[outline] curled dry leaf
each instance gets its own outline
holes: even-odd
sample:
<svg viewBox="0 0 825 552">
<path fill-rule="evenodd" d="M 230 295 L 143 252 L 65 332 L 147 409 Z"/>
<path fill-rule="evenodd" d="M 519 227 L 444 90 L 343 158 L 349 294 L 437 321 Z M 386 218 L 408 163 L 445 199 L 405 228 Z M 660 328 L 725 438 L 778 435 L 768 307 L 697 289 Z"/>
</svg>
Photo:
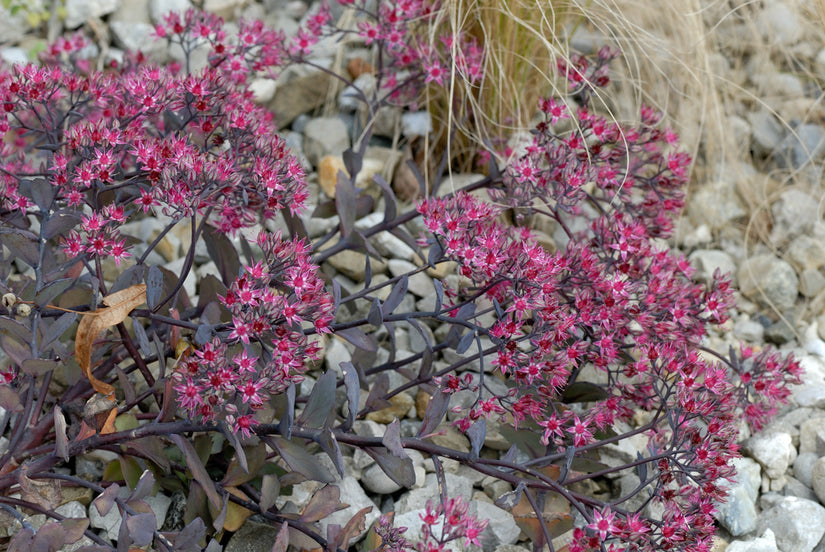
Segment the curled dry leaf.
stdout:
<svg viewBox="0 0 825 552">
<path fill-rule="evenodd" d="M 103 303 L 108 306 L 89 313 L 85 313 L 78 326 L 76 340 L 75 355 L 78 363 L 95 390 L 105 396 L 113 395 L 114 389 L 111 385 L 96 379 L 91 372 L 91 356 L 93 343 L 96 337 L 106 328 L 118 324 L 124 320 L 133 309 L 146 301 L 146 284 L 138 284 L 109 295 L 103 299 Z"/>
</svg>

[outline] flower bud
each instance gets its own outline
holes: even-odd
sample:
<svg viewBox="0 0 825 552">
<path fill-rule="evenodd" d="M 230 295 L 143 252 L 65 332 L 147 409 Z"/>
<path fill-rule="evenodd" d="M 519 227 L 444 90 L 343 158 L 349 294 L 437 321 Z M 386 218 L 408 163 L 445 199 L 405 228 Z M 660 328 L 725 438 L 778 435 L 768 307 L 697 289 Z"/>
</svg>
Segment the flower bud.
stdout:
<svg viewBox="0 0 825 552">
<path fill-rule="evenodd" d="M 31 307 L 28 304 L 22 303 L 18 305 L 16 311 L 19 316 L 24 317 L 28 317 L 31 311 Z"/>
<path fill-rule="evenodd" d="M 6 309 L 10 309 L 15 304 L 17 300 L 16 296 L 12 293 L 7 293 L 2 296 L 2 304 Z"/>
</svg>

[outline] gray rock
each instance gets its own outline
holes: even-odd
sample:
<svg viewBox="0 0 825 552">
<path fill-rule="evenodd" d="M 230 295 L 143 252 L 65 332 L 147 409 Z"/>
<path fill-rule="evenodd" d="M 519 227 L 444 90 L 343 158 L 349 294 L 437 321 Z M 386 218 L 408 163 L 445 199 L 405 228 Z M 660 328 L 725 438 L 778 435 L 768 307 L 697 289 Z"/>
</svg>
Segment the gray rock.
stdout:
<svg viewBox="0 0 825 552">
<path fill-rule="evenodd" d="M 792 497 L 783 497 L 777 504 L 768 510 L 761 513 L 758 519 L 758 525 L 774 531 L 778 548 L 782 552 L 811 552 L 825 533 L 825 508 L 813 501 Z"/>
<path fill-rule="evenodd" d="M 688 259 L 696 269 L 694 279 L 701 282 L 711 282 L 714 273 L 717 269 L 721 271 L 721 274 L 729 274 L 734 275 L 736 270 L 736 265 L 731 256 L 726 252 L 719 250 L 709 250 L 703 249 L 694 251 L 689 255 Z"/>
<path fill-rule="evenodd" d="M 177 12 L 182 14 L 193 5 L 188 0 L 150 0 L 150 13 L 152 21 L 156 24 L 162 23 L 166 15 L 172 12 Z"/>
<path fill-rule="evenodd" d="M 277 86 L 275 81 L 270 78 L 256 78 L 251 81 L 249 87 L 253 94 L 255 102 L 261 104 L 266 104 L 270 102 L 274 96 Z"/>
<path fill-rule="evenodd" d="M 482 545 L 482 550 L 490 550 L 502 544 L 515 544 L 521 532 L 520 528 L 517 526 L 513 517 L 510 513 L 489 502 L 477 500 L 474 500 L 469 503 L 468 513 L 476 515 L 481 520 L 489 520 L 487 526 L 479 539 Z"/>
<path fill-rule="evenodd" d="M 771 208 L 774 220 L 774 225 L 771 236 L 771 241 L 776 244 L 783 244 L 799 235 L 809 233 L 819 219 L 818 210 L 818 201 L 803 191 L 796 189 L 790 189 L 783 192 Z"/>
<path fill-rule="evenodd" d="M 795 303 L 798 293 L 798 277 L 789 263 L 771 254 L 760 254 L 743 261 L 738 273 L 738 279 L 740 290 L 746 297 L 761 304 L 765 307 L 773 307 L 783 311 L 790 310 Z"/>
<path fill-rule="evenodd" d="M 809 235 L 804 234 L 798 236 L 789 243 L 787 251 L 787 259 L 796 270 L 800 272 L 806 269 L 818 269 L 825 264 L 825 245 L 821 240 Z"/>
<path fill-rule="evenodd" d="M 758 322 L 757 322 L 744 317 L 736 321 L 734 328 L 734 334 L 737 339 L 754 343 L 761 343 L 764 336 L 764 326 Z"/>
<path fill-rule="evenodd" d="M 816 56 L 815 61 L 817 72 L 820 76 L 825 76 L 825 47 L 818 52 Z"/>
<path fill-rule="evenodd" d="M 802 295 L 810 299 L 812 299 L 818 295 L 825 287 L 825 276 L 819 270 L 811 268 L 807 268 L 799 274 L 799 290 Z"/>
<path fill-rule="evenodd" d="M 326 99 L 328 91 L 334 84 L 331 76 L 321 71 L 284 71 L 276 82 L 276 89 L 272 100 L 268 106 L 275 116 L 275 121 L 280 128 L 285 128 L 300 115 L 310 112 L 322 106 Z"/>
<path fill-rule="evenodd" d="M 822 439 L 825 438 L 825 416 L 819 415 L 807 420 L 800 425 L 800 436 L 799 453 L 811 452 L 816 454 L 819 457 L 825 456 L 825 444 Z"/>
<path fill-rule="evenodd" d="M 224 552 L 270 552 L 278 534 L 279 529 L 268 523 L 260 523 L 248 520 L 241 527 L 231 538 L 224 549 Z"/>
<path fill-rule="evenodd" d="M 773 45 L 788 47 L 793 45 L 801 40 L 804 30 L 803 22 L 799 18 L 799 11 L 791 7 L 785 2 L 775 1 L 767 4 L 757 17 L 757 28 L 762 36 Z"/>
<path fill-rule="evenodd" d="M 119 0 L 65 0 L 65 14 L 64 24 L 66 28 L 73 29 L 83 24 L 87 19 L 104 16 L 111 13 L 117 9 L 119 4 Z"/>
<path fill-rule="evenodd" d="M 370 238 L 377 251 L 387 258 L 394 258 L 409 261 L 414 260 L 415 252 L 410 246 L 395 236 L 386 231 L 382 231 Z M 370 228 L 382 222 L 384 218 L 383 212 L 375 212 L 356 221 L 354 225 L 357 230 L 364 230 Z"/>
<path fill-rule="evenodd" d="M 400 497 L 396 504 L 396 510 L 401 512 L 426 508 L 427 501 L 439 501 L 439 488 L 437 479 L 435 473 L 428 473 L 425 479 L 424 486 L 420 488 L 411 490 Z M 445 473 L 446 489 L 447 495 L 451 497 L 462 496 L 465 500 L 469 500 L 472 496 L 473 490 L 473 485 L 471 481 L 465 477 L 450 473 Z"/>
<path fill-rule="evenodd" d="M 356 78 L 352 85 L 346 86 L 339 94 L 337 100 L 339 109 L 345 112 L 354 112 L 363 104 L 359 94 L 362 93 L 369 97 L 375 89 L 375 76 L 369 73 L 363 73 Z"/>
<path fill-rule="evenodd" d="M 733 135 L 735 144 L 744 152 L 748 149 L 752 139 L 753 131 L 750 123 L 745 119 L 736 115 L 731 115 L 726 117 L 725 118 L 725 126 L 731 133 Z"/>
<path fill-rule="evenodd" d="M 327 369 L 335 371 L 337 374 L 342 375 L 340 363 L 344 362 L 348 362 L 352 360 L 352 356 L 350 351 L 340 338 L 332 337 L 329 341 L 324 354 L 325 358 L 324 359 Z"/>
<path fill-rule="evenodd" d="M 786 320 L 779 320 L 767 327 L 765 333 L 765 340 L 770 343 L 780 346 L 793 341 L 796 336 L 794 329 Z"/>
<path fill-rule="evenodd" d="M 382 106 L 376 113 L 374 121 L 374 135 L 389 138 L 393 138 L 400 129 L 402 112 L 398 107 L 392 106 Z"/>
<path fill-rule="evenodd" d="M 204 11 L 215 14 L 227 21 L 234 21 L 236 12 L 245 2 L 242 0 L 205 0 L 203 7 Z"/>
<path fill-rule="evenodd" d="M 56 507 L 55 512 L 67 518 L 87 518 L 87 510 L 85 506 L 78 501 L 71 501 Z"/>
<path fill-rule="evenodd" d="M 366 254 L 356 251 L 351 251 L 345 250 L 331 256 L 327 261 L 332 266 L 340 272 L 354 281 L 359 283 L 364 281 L 366 273 Z M 386 271 L 386 263 L 370 257 L 370 263 L 372 274 L 379 274 Z"/>
<path fill-rule="evenodd" d="M 804 407 L 825 408 L 825 385 L 817 383 L 811 383 L 803 382 L 803 384 L 793 388 L 793 398 L 799 406 Z M 824 448 L 822 442 L 822 436 L 825 435 L 825 429 L 817 433 L 816 442 L 817 450 Z"/>
<path fill-rule="evenodd" d="M 804 86 L 801 80 L 793 74 L 769 70 L 765 72 L 762 66 L 763 72 L 752 72 L 750 79 L 759 90 L 764 92 L 767 97 L 772 98 L 783 98 L 787 97 L 794 98 L 804 96 Z M 771 103 L 768 105 L 775 105 Z"/>
<path fill-rule="evenodd" d="M 344 122 L 339 117 L 321 117 L 311 120 L 304 129 L 304 152 L 308 160 L 313 166 L 317 166 L 321 159 L 328 155 L 339 155 L 350 146 L 350 139 Z"/>
<path fill-rule="evenodd" d="M 725 550 L 725 552 L 778 552 L 775 535 L 769 528 L 761 536 L 755 539 L 747 541 L 737 541 L 731 542 Z"/>
<path fill-rule="evenodd" d="M 408 290 L 412 293 L 419 297 L 424 297 L 432 293 L 434 289 L 432 279 L 425 272 L 420 272 L 409 277 L 408 282 Z M 393 277 L 399 276 L 413 272 L 417 267 L 411 262 L 399 259 L 392 259 L 388 261 L 388 268 Z"/>
<path fill-rule="evenodd" d="M 115 44 L 126 50 L 140 50 L 145 53 L 158 52 L 166 48 L 166 42 L 162 40 L 157 40 L 153 37 L 154 27 L 151 21 L 149 0 L 131 0 L 122 3 L 118 8 L 109 18 L 109 24 Z"/>
<path fill-rule="evenodd" d="M 21 41 L 30 27 L 26 22 L 23 14 L 19 12 L 12 16 L 8 9 L 0 5 L 0 36 L 2 36 L 5 44 L 15 44 Z"/>
<path fill-rule="evenodd" d="M 381 468 L 378 464 L 373 464 L 364 470 L 360 481 L 367 490 L 380 495 L 385 495 L 393 493 L 401 489 L 403 487 L 391 479 Z"/>
<path fill-rule="evenodd" d="M 821 457 L 814 463 L 811 474 L 811 485 L 819 501 L 825 503 L 825 456 Z"/>
<path fill-rule="evenodd" d="M 821 159 L 825 151 L 825 130 L 822 126 L 815 124 L 803 124 L 790 133 L 783 139 L 774 155 L 774 159 L 780 167 L 795 169 L 799 169 L 811 162 Z"/>
<path fill-rule="evenodd" d="M 687 211 L 692 221 L 697 225 L 705 224 L 712 230 L 720 229 L 732 222 L 747 215 L 747 211 L 743 207 L 740 200 L 736 195 L 730 183 L 725 181 L 720 181 L 703 186 L 696 190 L 691 201 L 688 205 Z M 562 230 L 562 235 L 554 234 L 554 239 L 563 239 L 564 235 Z M 563 242 L 557 241 L 560 247 Z"/>
<path fill-rule="evenodd" d="M 493 476 L 486 476 L 481 483 L 482 488 L 489 498 L 494 501 L 496 500 L 505 494 L 512 491 L 513 487 L 510 483 Z"/>
<path fill-rule="evenodd" d="M 756 529 L 757 516 L 756 501 L 761 483 L 760 466 L 750 458 L 743 458 L 734 459 L 733 463 L 736 468 L 736 483 L 731 483 L 726 501 L 717 505 L 718 512 L 716 517 L 719 521 L 733 536 L 737 537 L 751 532 Z"/>
<path fill-rule="evenodd" d="M 769 154 L 776 150 L 784 137 L 785 129 L 777 119 L 766 108 L 749 114 L 748 119 L 751 125 L 753 132 L 753 139 L 752 148 L 756 154 Z"/>
<path fill-rule="evenodd" d="M 432 125 L 432 121 L 430 115 L 427 111 L 405 112 L 401 117 L 401 125 L 403 135 L 409 138 L 417 136 L 426 136 L 433 130 Z"/>
<path fill-rule="evenodd" d="M 818 499 L 813 490 L 794 477 L 789 476 L 785 476 L 785 486 L 782 491 L 783 496 L 793 496 L 799 498 L 810 500 L 816 502 Z"/>
<path fill-rule="evenodd" d="M 493 552 L 530 552 L 527 548 L 521 546 L 515 545 L 499 545 Z"/>
<path fill-rule="evenodd" d="M 797 457 L 793 465 L 793 471 L 794 477 L 808 487 L 812 488 L 812 475 L 814 464 L 817 462 L 818 458 L 817 454 L 813 452 L 801 452 Z"/>
<path fill-rule="evenodd" d="M 10 66 L 17 64 L 24 65 L 30 62 L 29 56 L 23 48 L 13 47 L 4 47 L 0 52 L 0 58 L 2 58 L 3 62 Z"/>
<path fill-rule="evenodd" d="M 419 353 L 424 351 L 428 347 L 427 340 L 431 346 L 436 343 L 435 338 L 429 326 L 423 324 L 416 327 L 409 326 L 409 350 L 414 353 Z M 414 308 L 414 299 L 409 292 L 395 312 L 411 312 Z"/>
<path fill-rule="evenodd" d="M 421 542 L 423 539 L 421 516 L 425 515 L 426 511 L 424 507 L 408 511 L 399 508 L 396 502 L 396 514 L 393 521 L 394 527 L 408 527 L 403 535 L 406 540 L 413 544 Z M 440 522 L 431 528 L 433 534 L 440 535 L 442 523 Z M 456 541 L 450 542 L 451 548 L 455 548 Z"/>
<path fill-rule="evenodd" d="M 111 30 L 116 44 L 123 49 L 132 51 L 141 50 L 146 54 L 162 50 L 166 46 L 160 41 L 153 38 L 154 28 L 150 23 L 140 22 L 112 21 L 108 24 Z"/>
<path fill-rule="evenodd" d="M 758 434 L 748 439 L 744 447 L 750 454 L 765 470 L 770 479 L 777 479 L 784 475 L 789 466 L 796 457 L 796 450 L 793 446 L 791 435 L 781 432 Z"/>
</svg>

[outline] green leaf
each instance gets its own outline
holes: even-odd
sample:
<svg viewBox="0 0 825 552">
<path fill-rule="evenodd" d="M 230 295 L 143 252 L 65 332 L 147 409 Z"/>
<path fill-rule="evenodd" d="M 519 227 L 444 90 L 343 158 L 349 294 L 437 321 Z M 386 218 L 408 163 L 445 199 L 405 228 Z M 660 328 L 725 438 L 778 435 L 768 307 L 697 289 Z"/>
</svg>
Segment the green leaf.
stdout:
<svg viewBox="0 0 825 552">
<path fill-rule="evenodd" d="M 120 464 L 123 477 L 130 489 L 134 489 L 137 485 L 144 471 L 138 462 L 134 457 L 124 455 L 120 457 Z"/>
</svg>

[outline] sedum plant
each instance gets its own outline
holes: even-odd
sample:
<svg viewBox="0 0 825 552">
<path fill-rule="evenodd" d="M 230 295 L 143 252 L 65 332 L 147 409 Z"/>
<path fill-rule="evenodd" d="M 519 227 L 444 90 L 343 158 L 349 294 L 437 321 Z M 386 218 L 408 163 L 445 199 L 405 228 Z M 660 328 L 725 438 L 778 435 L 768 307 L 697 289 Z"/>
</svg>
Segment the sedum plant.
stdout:
<svg viewBox="0 0 825 552">
<path fill-rule="evenodd" d="M 0 512 L 21 523 L 8 548 L 54 550 L 87 537 L 83 550 L 214 550 L 253 513 L 279 528 L 274 548 L 345 550 L 363 538 L 361 550 L 446 550 L 454 546 L 485 546 L 487 522 L 471 514 L 465 501 L 442 493 L 421 512 L 420 539 L 408 540 L 389 514 L 362 510 L 343 524 L 318 525 L 347 500 L 333 483 L 346 472 L 343 456 L 360 449 L 403 489 L 416 484 L 410 450 L 431 457 L 442 490 L 446 458 L 513 485 L 495 504 L 511 513 L 538 550 L 709 550 L 715 508 L 733 471 L 741 414 L 754 429 L 762 426 L 799 380 L 799 364 L 774 352 L 731 351 L 712 360 L 702 341 L 732 308 L 732 288 L 720 274 L 707 287 L 692 282 L 690 264 L 663 244 L 681 207 L 688 159 L 653 111 L 644 108 L 640 125 L 619 125 L 589 110 L 593 87 L 606 85 L 611 49 L 559 64 L 571 87 L 567 97 L 540 100 L 542 117 L 523 155 L 456 193 L 437 189 L 408 210 L 378 176 L 384 218 L 365 229 L 354 222 L 377 207 L 374 198 L 355 185 L 371 130 L 344 157 L 348 174 L 339 173 L 334 199 L 316 205 L 315 217 L 337 217 L 334 229 L 313 243 L 302 221 L 309 195 L 302 166 L 279 138 L 270 113 L 253 103 L 249 78 L 293 64 L 316 65 L 310 54 L 318 38 L 354 35 L 376 53 L 376 88 L 355 91 L 373 116 L 385 105 L 407 106 L 428 83 L 444 83 L 450 67 L 472 73 L 483 55 L 464 35 L 444 37 L 443 44 L 467 43 L 461 57 L 416 42 L 412 28 L 435 14 L 424 0 L 382 1 L 373 13 L 363 1 L 340 1 L 358 15 L 356 28 L 337 28 L 326 5 L 290 40 L 256 22 L 241 22 L 237 36 L 228 38 L 218 17 L 195 11 L 169 16 L 156 35 L 182 48 L 183 62 L 153 67 L 137 53 L 100 73 L 79 56 L 83 38 L 59 39 L 38 66 L 15 67 L 0 74 L 1 171 L 0 346 L 7 357 L 2 369 L 0 430 L 9 443 L 0 456 Z M 102 516 L 116 507 L 123 519 L 115 545 L 89 529 L 87 519 L 66 519 L 55 511 L 70 486 L 89 489 Z M 410 389 L 425 399 L 411 434 L 395 419 L 379 437 L 356 432 L 359 421 Z M 389 233 L 427 259 L 408 273 L 373 282 L 379 233 Z M 331 256 L 344 251 L 366 252 L 364 287 L 348 289 L 318 270 Z M 160 489 L 188 491 L 183 526 L 163 532 L 145 499 Z M 405 300 L 412 277 L 450 261 L 457 274 L 433 279 L 431 310 L 410 308 Z M 88 481 L 61 469 L 94 449 L 116 453 L 101 481 Z M 152 260 L 167 233 L 187 235 L 187 254 L 176 272 Z M 317 364 L 330 333 L 355 348 L 352 360 L 322 374 Z M 322 483 L 299 513 L 279 509 L 276 500 L 305 479 Z M 605 476 L 634 472 L 640 484 L 622 497 L 591 492 Z M 197 301 L 187 293 L 184 281 L 194 273 L 198 245 L 202 243 L 218 274 L 196 277 Z M 647 444 L 633 460 L 607 463 L 605 450 L 640 436 Z M 525 221 L 540 218 L 559 228 L 567 243 L 542 244 Z M 132 236 L 127 225 L 157 215 L 167 222 L 155 237 Z M 469 452 L 438 444 L 436 438 L 453 425 L 467 435 Z M 395 342 L 399 329 L 418 333 L 425 346 L 414 354 Z M 484 445 L 494 429 L 513 443 L 500 457 Z M 205 69 L 192 70 L 192 55 L 199 48 L 209 50 Z M 37 529 L 27 521 L 32 511 L 52 520 Z M 574 119 L 576 132 L 560 130 L 564 118 Z"/>
</svg>

